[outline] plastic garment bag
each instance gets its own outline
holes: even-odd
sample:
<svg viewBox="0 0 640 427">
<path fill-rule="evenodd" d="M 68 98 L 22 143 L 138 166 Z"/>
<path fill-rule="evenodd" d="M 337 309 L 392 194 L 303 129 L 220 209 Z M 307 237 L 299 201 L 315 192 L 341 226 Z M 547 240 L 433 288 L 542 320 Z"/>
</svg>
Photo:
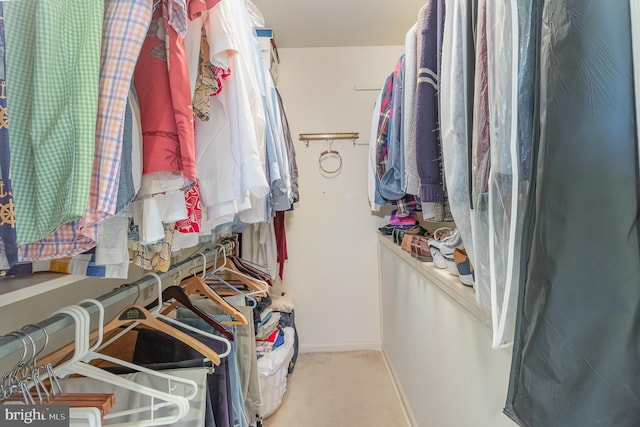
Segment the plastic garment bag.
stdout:
<svg viewBox="0 0 640 427">
<path fill-rule="evenodd" d="M 629 2 L 625 0 L 556 0 L 545 2 L 542 16 L 540 55 L 540 133 L 535 196 L 535 209 L 531 232 L 524 237 L 530 250 L 522 283 L 506 413 L 521 425 L 550 427 L 595 426 L 635 427 L 640 425 L 640 360 L 638 318 L 640 311 L 640 252 L 638 230 L 638 170 Z"/>
<path fill-rule="evenodd" d="M 472 121 L 470 105 L 472 104 L 473 90 L 474 45 L 472 28 L 468 23 L 472 15 L 470 0 L 448 0 L 446 4 L 446 17 L 444 27 L 440 92 L 441 108 L 440 122 L 444 169 L 451 213 L 462 238 L 466 250 L 474 265 L 473 246 L 471 231 L 471 216 L 469 194 L 469 177 L 468 146 L 470 141 Z"/>
<path fill-rule="evenodd" d="M 529 55 L 532 18 L 531 14 L 532 0 L 511 0 L 502 2 L 487 2 L 486 7 L 489 109 L 490 167 L 487 196 L 489 267 L 489 283 L 493 330 L 493 348 L 505 347 L 512 343 L 516 316 L 518 289 L 517 284 L 521 267 L 522 235 L 531 182 L 530 174 L 531 168 L 532 133 L 534 68 Z"/>
<path fill-rule="evenodd" d="M 471 226 L 473 247 L 468 251 L 474 270 L 476 300 L 479 305 L 486 308 L 491 308 L 491 297 L 489 270 L 488 234 L 488 212 L 487 205 L 488 183 L 490 163 L 489 112 L 488 59 L 486 8 L 486 0 L 479 0 L 476 41 L 476 46 L 473 117 L 472 144 L 470 156 L 471 180 Z"/>
</svg>

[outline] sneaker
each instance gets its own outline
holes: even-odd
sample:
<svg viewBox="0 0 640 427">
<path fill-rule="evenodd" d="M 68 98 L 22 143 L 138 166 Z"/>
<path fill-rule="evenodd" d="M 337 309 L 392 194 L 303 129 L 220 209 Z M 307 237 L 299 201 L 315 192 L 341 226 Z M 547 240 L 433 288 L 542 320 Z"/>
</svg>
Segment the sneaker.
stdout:
<svg viewBox="0 0 640 427">
<path fill-rule="evenodd" d="M 473 267 L 470 262 L 469 258 L 466 252 L 462 249 L 456 248 L 453 254 L 454 259 L 459 275 L 460 280 L 464 285 L 469 286 L 474 286 L 474 278 Z"/>
<path fill-rule="evenodd" d="M 463 246 L 460 235 L 457 229 L 452 230 L 448 229 L 444 234 L 439 234 L 440 230 L 436 230 L 434 239 L 429 242 L 429 244 L 434 264 L 437 268 L 446 269 L 452 274 L 457 276 L 458 273 L 453 256 L 453 251 L 457 248 L 462 248 Z"/>
</svg>

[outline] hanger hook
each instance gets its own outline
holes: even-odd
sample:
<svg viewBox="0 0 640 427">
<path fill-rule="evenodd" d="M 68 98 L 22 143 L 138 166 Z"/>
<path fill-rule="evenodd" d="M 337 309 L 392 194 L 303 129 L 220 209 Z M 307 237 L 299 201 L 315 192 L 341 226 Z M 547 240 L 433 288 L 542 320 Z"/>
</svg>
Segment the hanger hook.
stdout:
<svg viewBox="0 0 640 427">
<path fill-rule="evenodd" d="M 46 329 L 46 328 L 36 324 L 29 324 L 24 326 L 23 326 L 20 331 L 27 330 L 25 329 L 32 328 L 37 329 L 42 331 L 44 335 L 44 343 L 42 347 L 34 354 L 33 361 L 34 368 L 37 364 L 37 358 L 47 346 L 49 342 L 49 335 Z"/>
<path fill-rule="evenodd" d="M 103 341 L 104 333 L 104 323 L 105 311 L 104 306 L 99 300 L 90 298 L 82 300 L 79 304 L 85 303 L 89 303 L 95 305 L 98 309 L 98 337 L 96 342 L 93 347 L 89 347 L 89 351 L 93 351 L 97 349 Z M 84 307 L 80 306 L 82 309 L 86 310 Z"/>
<path fill-rule="evenodd" d="M 218 250 L 215 250 L 214 252 L 214 256 L 213 271 L 215 272 L 216 268 L 217 270 L 218 258 Z"/>
<path fill-rule="evenodd" d="M 29 335 L 22 331 L 14 331 L 8 335 L 20 338 L 23 343 L 25 351 L 22 360 L 14 369 L 9 380 L 10 390 L 14 391 L 17 389 L 22 393 L 25 404 L 33 404 L 35 403 L 26 386 L 26 382 L 30 377 L 31 372 L 30 367 L 30 362 L 36 353 L 36 345 L 33 339 Z M 26 357 L 28 346 L 24 338 L 28 338 L 32 345 L 32 355 L 30 359 Z"/>
<path fill-rule="evenodd" d="M 151 276 L 155 278 L 156 280 L 157 287 L 158 293 L 158 304 L 153 313 L 155 314 L 159 314 L 162 307 L 162 280 L 159 275 L 153 272 L 149 272 L 144 276 Z"/>
<path fill-rule="evenodd" d="M 215 266 L 217 267 L 218 256 L 218 252 L 221 252 L 223 256 L 223 266 L 226 264 L 227 260 L 226 250 L 226 246 L 224 244 L 220 243 L 219 243 L 215 245 L 215 248 L 220 248 L 220 251 L 216 251 L 216 255 L 215 262 L 216 260 Z"/>
<path fill-rule="evenodd" d="M 203 265 L 202 276 L 201 276 L 203 280 L 205 279 L 207 267 L 207 257 L 205 253 L 204 252 L 200 252 L 196 255 L 202 256 L 203 258 Z"/>
<path fill-rule="evenodd" d="M 22 363 L 24 363 L 27 356 L 28 348 L 27 349 L 27 344 L 23 336 L 27 336 L 23 333 L 21 334 L 15 333 L 17 332 L 13 332 L 8 334 L 9 336 L 13 336 L 21 340 L 23 344 L 23 353 L 20 359 L 20 360 L 13 369 L 12 372 L 18 371 L 17 370 Z"/>
</svg>

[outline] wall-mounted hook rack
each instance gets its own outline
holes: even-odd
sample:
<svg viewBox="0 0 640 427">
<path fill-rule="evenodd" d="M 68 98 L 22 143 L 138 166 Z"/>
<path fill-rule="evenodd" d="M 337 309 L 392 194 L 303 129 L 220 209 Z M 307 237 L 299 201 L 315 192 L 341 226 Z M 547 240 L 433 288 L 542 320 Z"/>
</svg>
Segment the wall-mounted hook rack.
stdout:
<svg viewBox="0 0 640 427">
<path fill-rule="evenodd" d="M 350 133 L 317 133 L 299 134 L 299 139 L 305 142 L 308 148 L 310 141 L 321 141 L 348 140 L 352 140 L 353 144 L 356 145 L 356 141 L 359 137 L 359 133 L 355 132 Z"/>
</svg>

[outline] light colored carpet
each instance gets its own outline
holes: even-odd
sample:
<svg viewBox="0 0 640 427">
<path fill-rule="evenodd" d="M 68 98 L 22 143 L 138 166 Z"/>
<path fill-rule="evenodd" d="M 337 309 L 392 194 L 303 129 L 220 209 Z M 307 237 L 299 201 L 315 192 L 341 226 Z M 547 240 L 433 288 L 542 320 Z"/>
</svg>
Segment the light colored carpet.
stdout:
<svg viewBox="0 0 640 427">
<path fill-rule="evenodd" d="M 371 351 L 357 351 L 336 353 L 307 353 L 299 355 L 294 372 L 288 377 L 287 388 L 282 405 L 273 415 L 264 421 L 265 427 L 403 427 L 408 426 L 400 401 L 395 391 L 392 379 L 387 369 L 381 352 Z"/>
</svg>

